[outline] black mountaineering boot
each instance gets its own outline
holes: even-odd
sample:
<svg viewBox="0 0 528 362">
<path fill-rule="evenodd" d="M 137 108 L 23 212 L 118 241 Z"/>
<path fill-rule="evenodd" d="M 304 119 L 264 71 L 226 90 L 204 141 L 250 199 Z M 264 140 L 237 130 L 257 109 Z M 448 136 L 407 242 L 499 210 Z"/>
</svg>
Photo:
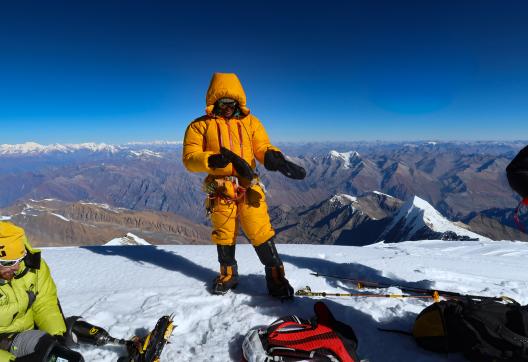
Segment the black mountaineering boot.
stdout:
<svg viewBox="0 0 528 362">
<path fill-rule="evenodd" d="M 237 263 L 235 257 L 235 245 L 217 245 L 218 260 L 220 264 L 220 274 L 214 280 L 212 289 L 212 293 L 222 295 L 226 293 L 231 289 L 233 289 L 237 286 L 238 282 L 238 276 Z"/>
<path fill-rule="evenodd" d="M 293 297 L 294 291 L 285 277 L 283 264 L 279 256 L 272 238 L 259 246 L 255 247 L 256 251 L 261 263 L 265 265 L 266 281 L 269 295 L 281 299 L 288 299 Z"/>
</svg>

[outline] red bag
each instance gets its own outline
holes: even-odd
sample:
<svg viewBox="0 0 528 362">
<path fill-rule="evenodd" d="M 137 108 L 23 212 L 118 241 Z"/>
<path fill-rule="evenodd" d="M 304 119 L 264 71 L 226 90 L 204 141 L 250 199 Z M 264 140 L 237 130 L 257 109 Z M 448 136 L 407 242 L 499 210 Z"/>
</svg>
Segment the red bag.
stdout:
<svg viewBox="0 0 528 362">
<path fill-rule="evenodd" d="M 355 362 L 359 361 L 356 352 L 358 342 L 353 329 L 348 325 L 336 320 L 326 305 L 320 301 L 314 305 L 315 317 L 312 321 L 302 319 L 296 316 L 287 316 L 279 319 L 266 328 L 256 329 L 251 330 L 246 336 L 243 345 L 243 353 L 246 362 L 282 361 L 328 361 Z"/>
</svg>

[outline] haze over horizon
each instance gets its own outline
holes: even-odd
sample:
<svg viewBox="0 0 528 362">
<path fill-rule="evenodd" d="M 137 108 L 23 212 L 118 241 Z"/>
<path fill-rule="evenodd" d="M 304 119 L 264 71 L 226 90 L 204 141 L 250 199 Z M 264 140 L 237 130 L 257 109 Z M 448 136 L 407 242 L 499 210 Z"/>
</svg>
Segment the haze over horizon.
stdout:
<svg viewBox="0 0 528 362">
<path fill-rule="evenodd" d="M 0 42 L 3 52 L 0 62 L 0 144 L 17 144 L 32 141 L 42 144 L 91 142 L 115 144 L 162 139 L 182 140 L 188 122 L 204 113 L 206 92 L 212 72 L 234 72 L 241 78 L 252 111 L 264 124 L 273 142 L 354 141 L 482 140 L 511 141 L 528 134 L 528 21 L 528 3 L 519 1 L 399 1 L 380 0 L 369 2 L 332 0 L 323 4 L 267 2 L 263 4 L 235 1 L 228 4 L 209 1 L 180 4 L 161 0 L 121 2 L 116 0 L 83 2 L 27 0 L 0 5 Z"/>
</svg>

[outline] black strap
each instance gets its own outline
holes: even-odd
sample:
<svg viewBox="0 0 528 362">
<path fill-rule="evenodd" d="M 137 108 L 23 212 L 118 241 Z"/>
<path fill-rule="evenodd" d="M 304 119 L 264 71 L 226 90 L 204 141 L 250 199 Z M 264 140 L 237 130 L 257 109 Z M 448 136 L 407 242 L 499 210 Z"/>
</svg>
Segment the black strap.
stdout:
<svg viewBox="0 0 528 362">
<path fill-rule="evenodd" d="M 268 335 L 276 330 L 285 323 L 289 322 L 293 322 L 298 324 L 301 325 L 307 325 L 311 326 L 311 325 L 310 321 L 300 318 L 294 315 L 290 315 L 281 318 L 272 323 L 267 329 L 266 331 L 266 335 Z M 297 333 L 300 331 L 296 330 L 291 330 L 293 331 L 282 331 L 277 333 Z"/>
<path fill-rule="evenodd" d="M 473 335 L 475 339 L 471 351 L 479 353 L 484 353 L 487 355 L 491 355 L 496 358 L 505 358 L 510 359 L 514 356 L 520 358 L 519 360 L 528 361 L 528 337 L 515 333 L 508 328 L 503 323 L 499 322 L 493 318 L 489 318 L 484 315 L 478 314 L 471 314 L 463 319 L 464 324 Z M 479 328 L 484 329 L 489 336 L 509 344 L 512 348 L 505 348 L 504 345 L 496 346 L 491 342 L 489 338 L 484 338 Z"/>
<path fill-rule="evenodd" d="M 332 359 L 319 351 L 306 351 L 293 348 L 289 347 L 282 347 L 271 347 L 269 351 L 272 356 L 277 356 L 293 358 L 301 360 L 308 360 L 312 362 L 328 362 L 336 360 Z M 333 356 L 330 352 L 328 353 Z"/>
<path fill-rule="evenodd" d="M 31 252 L 28 250 L 26 255 L 24 259 L 25 265 L 32 269 L 40 269 L 41 261 L 41 253 L 39 252 Z"/>
<path fill-rule="evenodd" d="M 411 336 L 413 336 L 412 332 L 405 331 L 401 330 L 393 329 L 387 329 L 379 327 L 378 326 L 378 330 L 385 332 L 395 333 L 400 334 Z"/>
<path fill-rule="evenodd" d="M 23 277 L 31 270 L 35 270 L 40 269 L 41 261 L 41 253 L 39 252 L 32 252 L 28 250 L 26 247 L 27 253 L 23 260 L 24 261 L 25 267 L 23 271 L 14 276 L 15 279 L 19 279 Z"/>
</svg>

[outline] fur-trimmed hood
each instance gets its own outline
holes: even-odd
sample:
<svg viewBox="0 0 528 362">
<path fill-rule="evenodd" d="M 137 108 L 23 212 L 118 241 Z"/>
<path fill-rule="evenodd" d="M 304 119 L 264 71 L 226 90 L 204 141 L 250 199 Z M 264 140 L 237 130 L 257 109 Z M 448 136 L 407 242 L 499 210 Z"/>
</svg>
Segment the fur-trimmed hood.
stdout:
<svg viewBox="0 0 528 362">
<path fill-rule="evenodd" d="M 206 112 L 209 116 L 212 114 L 216 101 L 222 98 L 231 98 L 237 101 L 240 110 L 244 115 L 248 115 L 250 111 L 246 103 L 246 95 L 241 83 L 236 74 L 232 73 L 214 73 L 209 86 L 206 96 Z"/>
</svg>

